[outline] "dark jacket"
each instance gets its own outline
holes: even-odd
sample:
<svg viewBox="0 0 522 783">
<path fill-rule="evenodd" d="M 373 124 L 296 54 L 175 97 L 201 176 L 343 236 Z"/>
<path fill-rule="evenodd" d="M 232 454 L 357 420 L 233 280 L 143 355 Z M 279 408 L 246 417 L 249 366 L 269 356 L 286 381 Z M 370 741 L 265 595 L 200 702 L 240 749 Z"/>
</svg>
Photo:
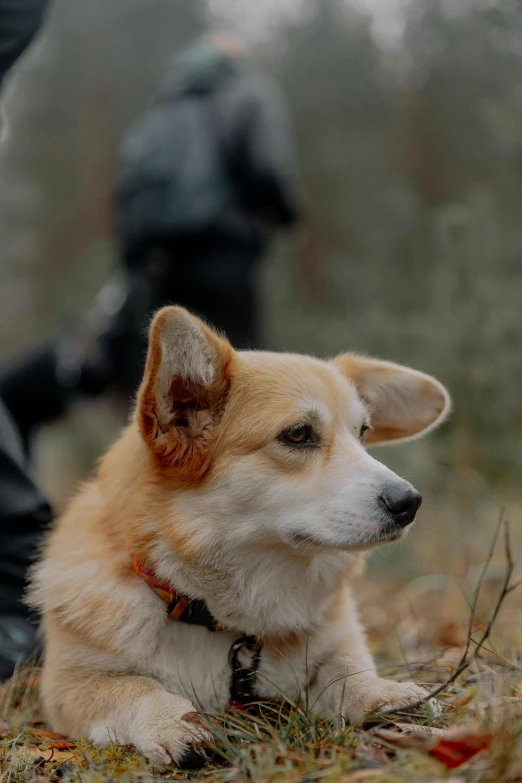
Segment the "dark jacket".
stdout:
<svg viewBox="0 0 522 783">
<path fill-rule="evenodd" d="M 36 34 L 42 21 L 47 4 L 47 0 L 0 0 L 0 85 L 7 72 L 17 59 L 25 50 Z"/>
<path fill-rule="evenodd" d="M 243 68 L 239 62 L 215 50 L 210 45 L 198 44 L 177 60 L 174 69 L 168 74 L 148 115 L 158 127 L 168 128 L 173 116 L 172 107 L 177 104 L 179 113 L 188 103 L 183 98 L 197 94 L 213 108 L 208 115 L 214 118 L 214 132 L 218 138 L 233 194 L 228 208 L 220 213 L 217 224 L 212 224 L 212 230 L 236 239 L 259 243 L 271 228 L 291 226 L 299 217 L 300 207 L 288 120 L 284 103 L 275 85 L 267 78 Z M 147 122 L 140 121 L 131 131 L 135 143 L 139 143 L 140 127 L 147 128 Z"/>
<path fill-rule="evenodd" d="M 51 513 L 45 498 L 30 476 L 19 434 L 0 400 L 0 571 L 5 574 L 13 565 L 13 555 L 9 550 L 10 542 L 15 540 L 14 531 L 3 524 L 7 519 L 11 523 L 17 521 L 17 533 L 25 535 L 27 527 L 29 539 L 26 549 L 31 551 L 34 547 L 35 534 L 40 530 L 41 525 L 51 520 Z M 0 86 L 6 73 L 30 43 L 38 30 L 47 4 L 47 0 L 0 0 Z M 27 566 L 25 555 L 20 557 Z"/>
</svg>

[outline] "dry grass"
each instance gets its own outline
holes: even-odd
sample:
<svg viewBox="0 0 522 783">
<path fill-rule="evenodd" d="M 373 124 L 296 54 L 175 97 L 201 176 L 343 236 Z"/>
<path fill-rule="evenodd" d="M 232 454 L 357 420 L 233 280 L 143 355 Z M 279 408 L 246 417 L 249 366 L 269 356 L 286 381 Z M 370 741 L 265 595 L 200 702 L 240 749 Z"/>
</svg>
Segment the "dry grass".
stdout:
<svg viewBox="0 0 522 783">
<path fill-rule="evenodd" d="M 161 775 L 131 748 L 113 745 L 101 750 L 84 741 L 68 742 L 48 734 L 38 704 L 37 670 L 23 670 L 0 689 L 0 719 L 6 722 L 0 746 L 0 783 L 40 783 L 66 778 L 87 783 L 164 779 L 197 779 L 211 782 L 242 781 L 257 783 L 310 781 L 370 783 L 512 783 L 522 780 L 522 675 L 520 594 L 503 590 L 510 567 L 508 551 L 500 543 L 488 562 L 486 555 L 479 569 L 480 592 L 473 606 L 473 591 L 454 578 L 443 573 L 401 584 L 389 574 L 375 574 L 361 583 L 363 616 L 369 631 L 369 639 L 384 675 L 401 679 L 412 678 L 434 690 L 447 683 L 437 698 L 441 713 L 435 713 L 429 703 L 396 715 L 376 716 L 362 727 L 338 727 L 327 721 L 313 718 L 304 706 L 259 705 L 247 713 L 224 716 L 206 716 L 217 739 L 205 766 L 198 771 L 171 769 Z M 430 747 L 459 725 L 490 746 L 454 770 L 429 755 Z M 477 646 L 496 612 L 494 623 L 480 651 Z M 384 608 L 382 596 L 395 596 Z M 513 585 L 518 576 L 509 574 Z M 461 673 L 451 680 L 460 665 Z"/>
<path fill-rule="evenodd" d="M 416 783 L 449 780 L 470 783 L 495 783 L 522 781 L 522 721 L 521 670 L 517 666 L 486 658 L 475 660 L 472 669 L 438 699 L 443 711 L 435 716 L 429 706 L 380 719 L 376 717 L 373 726 L 339 728 L 324 720 L 314 719 L 301 707 L 283 709 L 277 705 L 259 705 L 248 714 L 207 717 L 217 739 L 206 767 L 197 772 L 172 769 L 160 776 L 131 748 L 113 745 L 101 750 L 84 741 L 68 742 L 47 736 L 38 706 L 36 678 L 32 672 L 20 672 L 2 693 L 2 708 L 11 732 L 0 744 L 0 780 L 4 783 L 35 783 L 66 778 L 93 783 L 112 780 L 203 779 L 213 783 L 229 781 L 333 781 L 385 783 Z M 401 748 L 402 743 L 419 733 L 437 736 L 455 726 L 484 731 L 492 735 L 491 746 L 451 773 L 444 764 L 430 757 L 424 749 Z M 435 683 L 445 677 L 457 657 L 447 653 L 416 669 L 416 680 Z M 398 746 L 382 739 L 378 726 L 389 728 L 398 739 Z M 408 674 L 404 669 L 395 672 L 399 677 Z"/>
</svg>

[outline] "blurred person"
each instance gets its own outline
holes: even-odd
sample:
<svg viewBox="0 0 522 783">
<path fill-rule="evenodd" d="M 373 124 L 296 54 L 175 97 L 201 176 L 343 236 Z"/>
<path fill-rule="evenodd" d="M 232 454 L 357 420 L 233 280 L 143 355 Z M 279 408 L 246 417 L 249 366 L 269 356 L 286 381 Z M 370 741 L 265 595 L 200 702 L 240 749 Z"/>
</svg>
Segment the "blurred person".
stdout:
<svg viewBox="0 0 522 783">
<path fill-rule="evenodd" d="M 0 681 L 11 675 L 17 662 L 27 660 L 36 649 L 37 643 L 35 626 L 29 622 L 27 609 L 21 601 L 25 587 L 25 577 L 27 569 L 35 555 L 40 533 L 52 520 L 52 512 L 43 494 L 36 485 L 29 471 L 19 434 L 8 412 L 0 400 Z M 0 86 L 7 72 L 33 39 L 41 24 L 48 0 L 0 0 Z"/>
<path fill-rule="evenodd" d="M 112 319 L 115 310 L 110 306 L 110 293 L 114 287 L 114 281 L 109 281 L 96 298 L 93 306 L 84 321 L 57 338 L 53 343 L 29 349 L 5 362 L 0 371 L 0 397 L 17 427 L 25 455 L 29 457 L 35 433 L 43 424 L 54 421 L 64 415 L 77 399 L 84 397 L 96 397 L 107 391 L 113 384 L 113 368 L 109 367 L 104 343 L 106 333 L 112 335 L 112 342 L 115 342 L 116 334 Z M 122 284 L 116 284 L 119 304 L 126 294 L 120 292 Z"/>
<path fill-rule="evenodd" d="M 151 107 L 132 127 L 123 142 L 117 173 L 117 227 L 124 263 L 133 285 L 137 316 L 134 327 L 135 347 L 129 352 L 141 358 L 130 362 L 128 386 L 134 391 L 140 380 L 145 349 L 142 308 L 149 313 L 167 303 L 181 304 L 223 330 L 236 348 L 261 348 L 257 294 L 258 267 L 274 229 L 293 227 L 301 210 L 286 108 L 275 83 L 249 66 L 247 52 L 240 41 L 226 34 L 213 34 L 202 39 L 182 53 L 167 74 Z M 140 282 L 145 286 L 141 302 L 138 292 Z"/>
<path fill-rule="evenodd" d="M 62 415 L 77 396 L 95 396 L 112 388 L 131 401 L 141 379 L 146 348 L 146 323 L 154 310 L 173 301 L 201 315 L 226 334 L 237 348 L 261 348 L 257 296 L 257 271 L 274 229 L 294 226 L 300 213 L 299 193 L 294 168 L 292 147 L 284 102 L 272 81 L 249 68 L 245 47 L 231 35 L 213 34 L 192 45 L 176 59 L 165 78 L 152 105 L 124 137 L 116 178 L 117 227 L 125 280 L 111 281 L 101 292 L 86 325 L 58 339 L 54 345 L 34 350 L 14 359 L 0 375 L 0 393 L 16 421 L 27 451 L 35 428 Z"/>
</svg>

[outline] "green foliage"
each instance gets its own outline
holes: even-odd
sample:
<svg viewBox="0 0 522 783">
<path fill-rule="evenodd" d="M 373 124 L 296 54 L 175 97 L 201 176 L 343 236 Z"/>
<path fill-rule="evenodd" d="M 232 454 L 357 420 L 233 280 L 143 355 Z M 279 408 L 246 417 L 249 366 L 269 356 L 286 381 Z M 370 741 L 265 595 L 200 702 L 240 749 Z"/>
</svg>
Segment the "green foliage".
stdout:
<svg viewBox="0 0 522 783">
<path fill-rule="evenodd" d="M 511 493 L 521 469 L 522 371 L 519 314 L 522 301 L 522 149 L 520 119 L 522 100 L 522 5 L 514 0 L 451 2 L 447 0 L 420 0 L 402 5 L 403 36 L 394 48 L 381 48 L 369 16 L 348 0 L 324 0 L 305 4 L 301 18 L 294 12 L 293 26 L 281 29 L 275 43 L 265 40 L 260 59 L 281 83 L 290 104 L 306 201 L 305 236 L 295 253 L 287 243 L 265 266 L 262 283 L 265 331 L 272 347 L 328 355 L 351 348 L 409 364 L 440 376 L 454 397 L 454 418 L 427 443 L 387 452 L 386 460 L 427 487 L 455 491 L 459 497 L 491 492 Z M 111 202 L 114 157 L 123 131 L 149 100 L 170 57 L 202 27 L 201 3 L 55 0 L 41 41 L 17 71 L 4 102 L 10 130 L 0 150 L 0 175 L 5 186 L 0 201 L 0 236 L 2 243 L 0 306 L 3 316 L 0 347 L 6 355 L 53 336 L 82 319 L 92 298 L 117 263 Z"/>
<path fill-rule="evenodd" d="M 272 342 L 280 347 L 326 355 L 351 348 L 409 364 L 437 375 L 448 385 L 454 399 L 454 417 L 434 442 L 432 457 L 453 468 L 463 466 L 496 485 L 513 483 L 521 468 L 522 363 L 520 359 L 520 306 L 522 302 L 522 184 L 520 122 L 522 51 L 513 43 L 522 33 L 522 9 L 518 3 L 468 3 L 458 8 L 441 0 L 426 0 L 408 5 L 402 46 L 397 52 L 381 51 L 370 34 L 369 21 L 342 2 L 328 0 L 302 29 L 292 31 L 274 70 L 285 86 L 295 120 L 300 162 L 309 199 L 308 230 L 312 236 L 314 261 L 288 268 L 279 255 L 273 259 L 265 281 L 266 319 Z"/>
</svg>

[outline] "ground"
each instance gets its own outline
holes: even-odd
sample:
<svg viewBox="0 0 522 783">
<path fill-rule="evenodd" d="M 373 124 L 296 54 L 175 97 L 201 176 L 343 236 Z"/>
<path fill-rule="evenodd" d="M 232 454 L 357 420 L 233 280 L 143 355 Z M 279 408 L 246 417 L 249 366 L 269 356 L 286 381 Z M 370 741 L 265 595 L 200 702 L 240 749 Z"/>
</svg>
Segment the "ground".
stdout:
<svg viewBox="0 0 522 783">
<path fill-rule="evenodd" d="M 76 741 L 50 733 L 38 706 L 38 669 L 23 669 L 0 690 L 0 783 L 42 783 L 64 779 L 92 783 L 164 780 L 249 781 L 256 783 L 314 781 L 353 783 L 510 783 L 522 780 L 522 671 L 520 605 L 522 589 L 513 591 L 519 578 L 513 565 L 506 525 L 499 520 L 497 547 L 484 555 L 473 589 L 468 592 L 462 581 L 443 573 L 432 573 L 407 581 L 385 569 L 373 568 L 359 586 L 362 616 L 368 630 L 369 640 L 384 676 L 413 679 L 432 690 L 444 685 L 434 701 L 395 715 L 374 716 L 362 726 L 337 726 L 325 720 L 314 720 L 307 712 L 305 697 L 301 706 L 262 705 L 242 713 L 225 716 L 202 716 L 211 726 L 217 741 L 202 769 L 155 771 L 130 747 L 111 746 L 102 751 L 82 740 Z"/>
</svg>

